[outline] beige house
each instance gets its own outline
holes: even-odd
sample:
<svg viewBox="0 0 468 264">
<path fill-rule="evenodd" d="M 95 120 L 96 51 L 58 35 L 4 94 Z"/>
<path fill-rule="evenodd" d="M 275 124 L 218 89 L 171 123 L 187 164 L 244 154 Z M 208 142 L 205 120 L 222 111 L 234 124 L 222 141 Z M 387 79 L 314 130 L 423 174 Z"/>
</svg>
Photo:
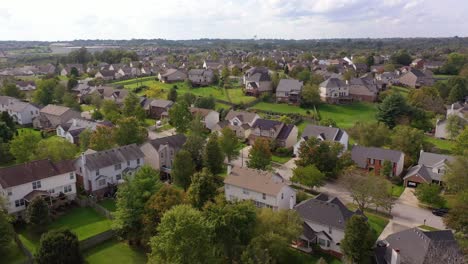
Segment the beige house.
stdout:
<svg viewBox="0 0 468 264">
<path fill-rule="evenodd" d="M 414 88 L 418 88 L 424 86 L 432 86 L 434 83 L 434 79 L 432 75 L 428 72 L 424 72 L 420 70 L 412 68 L 407 72 L 402 75 L 399 79 L 399 83 L 406 86 Z"/>
<path fill-rule="evenodd" d="M 320 97 L 322 101 L 327 102 L 333 103 L 337 103 L 343 100 L 349 99 L 349 88 L 347 84 L 343 81 L 340 79 L 336 77 L 331 77 L 319 85 Z"/>
<path fill-rule="evenodd" d="M 67 107 L 56 105 L 50 104 L 40 110 L 38 117 L 34 118 L 33 123 L 34 128 L 44 129 L 48 129 L 52 128 L 55 129 L 58 125 L 67 123 L 70 120 L 74 118 L 80 118 L 82 114 L 72 109 Z"/>
<path fill-rule="evenodd" d="M 187 78 L 187 74 L 177 69 L 167 69 L 166 72 L 158 74 L 158 78 L 161 82 L 165 83 L 169 83 L 181 81 L 185 81 Z"/>
<path fill-rule="evenodd" d="M 230 110 L 226 116 L 224 121 L 219 122 L 216 126 L 214 130 L 220 132 L 224 127 L 228 127 L 233 130 L 236 134 L 238 138 L 243 139 L 247 139 L 251 133 L 251 129 L 255 121 L 261 117 L 258 114 L 249 112 L 241 111 Z"/>
<path fill-rule="evenodd" d="M 264 93 L 271 93 L 273 90 L 271 79 L 268 72 L 268 68 L 260 67 L 250 68 L 244 75 L 245 94 L 249 95 L 258 96 Z"/>
<path fill-rule="evenodd" d="M 253 144 L 257 138 L 265 138 L 271 141 L 276 141 L 279 147 L 289 148 L 293 148 L 297 142 L 298 134 L 298 128 L 294 125 L 289 125 L 278 121 L 263 119 L 257 119 L 254 123 L 250 134 L 248 138 L 251 145 Z"/>
</svg>

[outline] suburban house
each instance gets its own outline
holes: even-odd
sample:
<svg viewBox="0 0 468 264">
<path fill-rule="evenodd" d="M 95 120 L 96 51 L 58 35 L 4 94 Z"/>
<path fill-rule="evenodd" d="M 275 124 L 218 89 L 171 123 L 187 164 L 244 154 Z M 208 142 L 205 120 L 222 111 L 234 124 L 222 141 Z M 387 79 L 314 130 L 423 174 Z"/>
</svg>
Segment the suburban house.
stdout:
<svg viewBox="0 0 468 264">
<path fill-rule="evenodd" d="M 276 96 L 277 102 L 280 102 L 292 104 L 299 104 L 301 99 L 301 93 L 303 86 L 303 82 L 293 79 L 281 79 L 277 87 L 276 92 Z"/>
<path fill-rule="evenodd" d="M 376 102 L 379 91 L 378 85 L 372 80 L 364 78 L 351 78 L 348 83 L 349 93 L 349 95 L 353 100 L 371 102 Z"/>
<path fill-rule="evenodd" d="M 356 163 L 358 167 L 367 170 L 368 172 L 372 172 L 376 175 L 380 175 L 380 171 L 384 165 L 385 161 L 391 162 L 392 166 L 392 176 L 400 176 L 403 170 L 404 166 L 404 153 L 400 151 L 393 150 L 374 147 L 367 147 L 356 145 L 351 149 L 351 156 L 352 160 Z"/>
<path fill-rule="evenodd" d="M 16 81 L 15 83 L 17 88 L 21 90 L 22 91 L 29 92 L 27 91 L 32 91 L 36 89 L 36 85 L 34 81 Z"/>
<path fill-rule="evenodd" d="M 404 186 L 415 187 L 419 184 L 424 183 L 434 183 L 441 184 L 444 175 L 446 171 L 447 164 L 455 161 L 455 157 L 452 156 L 433 153 L 421 151 L 419 156 L 418 165 L 411 167 L 403 179 L 404 181 Z"/>
<path fill-rule="evenodd" d="M 201 122 L 205 125 L 205 127 L 211 130 L 213 130 L 218 122 L 219 122 L 219 113 L 216 111 L 209 109 L 190 107 L 189 109 L 192 115 L 192 116 L 201 118 Z"/>
<path fill-rule="evenodd" d="M 226 116 L 224 121 L 218 123 L 214 130 L 221 132 L 222 129 L 227 126 L 235 132 L 238 138 L 243 139 L 247 139 L 251 133 L 251 129 L 255 121 L 261 117 L 258 114 L 249 112 L 241 111 L 230 110 Z"/>
<path fill-rule="evenodd" d="M 286 183 L 281 176 L 272 172 L 253 169 L 245 167 L 240 167 L 228 165 L 228 174 L 224 181 L 224 186 L 225 196 L 227 201 L 233 201 L 252 200 L 255 205 L 260 208 L 265 207 L 271 208 L 275 210 L 282 209 L 292 209 L 296 202 L 296 191 Z"/>
<path fill-rule="evenodd" d="M 413 68 L 411 68 L 399 78 L 399 83 L 406 86 L 414 88 L 418 88 L 424 86 L 432 86 L 434 83 L 434 78 L 429 74 L 420 70 Z"/>
<path fill-rule="evenodd" d="M 182 148 L 186 141 L 185 135 L 181 134 L 174 135 L 155 139 L 145 142 L 139 147 L 144 154 L 145 163 L 155 169 L 168 176 L 170 175 L 175 155 Z M 166 179 L 169 177 L 165 177 Z"/>
<path fill-rule="evenodd" d="M 243 78 L 245 87 L 245 93 L 248 95 L 258 96 L 264 93 L 271 93 L 273 89 L 272 86 L 272 82 L 267 68 L 263 67 L 255 67 L 246 71 Z"/>
<path fill-rule="evenodd" d="M 185 81 L 187 78 L 187 74 L 180 70 L 176 69 L 169 69 L 162 73 L 160 73 L 158 74 L 158 78 L 161 82 L 165 83 L 169 83 L 181 81 Z"/>
<path fill-rule="evenodd" d="M 330 77 L 330 78 L 326 80 L 319 85 L 320 95 L 321 100 L 325 102 L 334 103 L 338 103 L 342 101 L 343 100 L 349 100 L 349 86 L 343 81 L 337 77 Z"/>
<path fill-rule="evenodd" d="M 12 97 L 4 96 L 0 96 L 0 112 L 6 111 L 12 119 L 17 123 L 21 125 L 27 125 L 32 123 L 34 118 L 38 117 L 40 109 L 36 106 L 30 103 L 24 102 Z"/>
<path fill-rule="evenodd" d="M 294 155 L 298 156 L 301 144 L 311 138 L 316 138 L 322 141 L 326 141 L 335 142 L 339 143 L 343 145 L 343 151 L 346 151 L 348 148 L 348 143 L 349 137 L 346 131 L 339 128 L 322 126 L 312 125 L 307 125 L 302 134 L 300 139 L 294 146 Z"/>
<path fill-rule="evenodd" d="M 39 112 L 39 116 L 33 120 L 33 124 L 34 128 L 47 129 L 55 129 L 58 125 L 66 123 L 73 118 L 80 118 L 82 114 L 72 109 L 67 107 L 56 105 L 50 104 L 42 108 Z"/>
<path fill-rule="evenodd" d="M 423 69 L 425 65 L 426 61 L 424 59 L 418 58 L 414 60 L 413 60 L 411 64 L 409 65 L 412 67 L 420 69 Z"/>
<path fill-rule="evenodd" d="M 71 74 L 72 69 L 75 68 L 78 72 L 79 76 L 80 75 L 84 72 L 83 65 L 81 64 L 68 64 L 61 70 L 60 74 L 63 76 L 66 76 Z"/>
<path fill-rule="evenodd" d="M 136 144 L 133 144 L 97 152 L 93 150 L 88 150 L 82 154 L 75 162 L 75 167 L 78 179 L 77 180 L 78 184 L 87 192 L 98 196 L 102 196 L 107 193 L 113 194 L 116 185 L 122 182 L 125 175 L 131 175 L 144 164 L 144 154 Z"/>
<path fill-rule="evenodd" d="M 203 68 L 206 69 L 216 70 L 217 71 L 223 68 L 223 64 L 222 63 L 213 61 L 205 60 L 203 64 Z"/>
<path fill-rule="evenodd" d="M 108 126 L 108 127 L 112 126 L 112 123 L 108 121 L 98 122 L 77 118 L 72 118 L 69 122 L 62 124 L 58 125 L 56 131 L 57 136 L 64 138 L 71 143 L 75 144 L 79 144 L 79 137 L 83 131 L 87 130 L 91 131 L 95 131 L 99 126 Z"/>
<path fill-rule="evenodd" d="M 297 141 L 298 133 L 298 129 L 295 125 L 289 124 L 285 124 L 281 122 L 273 120 L 261 119 L 257 119 L 252 126 L 251 132 L 248 138 L 252 146 L 257 138 L 265 138 L 271 141 L 276 141 L 276 144 L 280 147 L 289 148 L 293 148 Z"/>
<path fill-rule="evenodd" d="M 0 195 L 4 197 L 6 201 L 6 205 L 8 213 L 13 214 L 18 214 L 25 209 L 32 200 L 37 197 L 44 197 L 51 205 L 60 204 L 66 201 L 75 199 L 76 193 L 76 184 L 75 169 L 73 166 L 73 161 L 66 161 L 54 162 L 48 159 L 43 159 L 29 162 L 8 167 L 0 168 Z"/>
<path fill-rule="evenodd" d="M 392 85 L 396 83 L 398 83 L 398 75 L 394 72 L 384 72 L 382 73 L 376 73 L 375 75 L 375 79 L 380 82 L 382 83 L 383 88 L 385 88 Z"/>
<path fill-rule="evenodd" d="M 447 263 L 456 264 L 460 264 L 464 263 L 464 257 L 451 230 L 424 231 L 416 227 L 391 234 L 384 240 L 386 247 L 376 247 L 374 251 L 376 264 L 403 264 L 407 263 L 416 264 Z"/>
<path fill-rule="evenodd" d="M 436 125 L 435 131 L 435 135 L 433 135 L 437 138 L 441 138 L 445 139 L 450 138 L 450 136 L 446 129 L 447 125 L 447 120 L 449 116 L 454 115 L 455 115 L 463 119 L 467 124 L 468 122 L 468 104 L 466 104 L 454 103 L 448 107 L 446 115 L 446 118 L 442 120 L 437 120 Z"/>
<path fill-rule="evenodd" d="M 145 105 L 144 109 L 145 109 L 147 113 L 151 118 L 160 119 L 166 116 L 168 116 L 168 112 L 170 108 L 174 104 L 172 101 L 168 100 L 158 99 L 154 99 L 149 102 L 149 103 Z"/>
<path fill-rule="evenodd" d="M 355 214 L 362 215 L 361 211 L 357 210 L 354 212 L 348 209 L 338 198 L 329 196 L 323 193 L 316 197 L 302 202 L 296 205 L 294 209 L 300 216 L 304 222 L 303 223 L 303 231 L 296 244 L 298 248 L 307 252 L 310 252 L 315 244 L 319 245 L 321 249 L 336 256 L 341 257 L 340 241 L 344 238 L 346 222 Z"/>
<path fill-rule="evenodd" d="M 95 78 L 102 78 L 104 80 L 114 80 L 116 75 L 116 72 L 112 70 L 101 69 L 103 70 L 99 70 L 95 75 Z"/>
<path fill-rule="evenodd" d="M 193 69 L 188 72 L 188 78 L 193 86 L 207 86 L 213 83 L 214 78 L 214 74 L 212 70 L 198 69 Z"/>
<path fill-rule="evenodd" d="M 120 105 L 122 104 L 129 93 L 129 91 L 125 89 L 119 89 L 109 86 L 98 86 L 100 87 L 95 87 L 89 92 L 89 96 L 95 94 L 101 97 L 101 99 L 106 100 L 110 100 Z"/>
</svg>

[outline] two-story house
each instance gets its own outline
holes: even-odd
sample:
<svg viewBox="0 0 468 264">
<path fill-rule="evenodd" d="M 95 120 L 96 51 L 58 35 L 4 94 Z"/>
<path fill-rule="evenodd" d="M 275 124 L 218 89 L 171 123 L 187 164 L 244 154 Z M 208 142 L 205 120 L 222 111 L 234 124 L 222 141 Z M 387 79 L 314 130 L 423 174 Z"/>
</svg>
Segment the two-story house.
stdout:
<svg viewBox="0 0 468 264">
<path fill-rule="evenodd" d="M 349 98 L 349 88 L 347 84 L 343 81 L 337 77 L 330 77 L 330 78 L 326 80 L 319 85 L 320 97 L 322 101 L 332 103 L 338 103 L 344 100 L 348 100 Z"/>
<path fill-rule="evenodd" d="M 89 150 L 83 153 L 75 162 L 75 166 L 78 178 L 78 184 L 82 186 L 86 192 L 99 196 L 115 191 L 115 186 L 123 181 L 124 176 L 132 174 L 144 164 L 144 154 L 136 144 L 132 144 L 98 152 L 91 150 Z"/>
<path fill-rule="evenodd" d="M 278 121 L 273 120 L 261 119 L 257 119 L 252 126 L 251 132 L 248 138 L 252 146 L 257 138 L 265 138 L 271 141 L 276 141 L 276 144 L 280 147 L 288 148 L 292 148 L 297 142 L 298 132 L 298 128 L 294 125 L 290 124 L 286 124 Z"/>
<path fill-rule="evenodd" d="M 293 79 L 281 79 L 277 87 L 276 92 L 276 96 L 277 102 L 280 102 L 292 104 L 299 104 L 301 99 L 301 94 L 303 86 L 303 82 Z"/>
<path fill-rule="evenodd" d="M 255 67 L 246 71 L 244 75 L 243 80 L 245 87 L 245 94 L 254 96 L 258 96 L 264 93 L 271 93 L 273 90 L 271 78 L 268 71 L 268 68 L 262 67 Z"/>
<path fill-rule="evenodd" d="M 250 134 L 252 126 L 256 120 L 260 118 L 259 114 L 249 112 L 241 111 L 230 110 L 226 116 L 224 121 L 219 122 L 215 128 L 215 132 L 216 131 L 220 132 L 224 127 L 228 127 L 236 133 L 237 137 L 244 140 L 248 138 Z"/>
<path fill-rule="evenodd" d="M 70 120 L 74 118 L 81 118 L 81 114 L 73 109 L 66 107 L 57 105 L 49 104 L 43 108 L 39 111 L 39 115 L 33 121 L 33 125 L 35 128 L 46 129 L 55 129 L 58 125 L 66 123 Z"/>
<path fill-rule="evenodd" d="M 114 87 L 108 86 L 98 86 L 100 87 L 95 87 L 89 92 L 89 96 L 94 94 L 100 97 L 101 99 L 114 101 L 117 105 L 122 105 L 125 99 L 128 95 L 129 91 L 125 89 L 118 89 Z"/>
<path fill-rule="evenodd" d="M 164 72 L 162 72 L 158 74 L 158 78 L 161 82 L 165 83 L 169 83 L 181 81 L 185 81 L 187 78 L 187 74 L 184 72 L 180 70 L 176 69 L 169 69 Z"/>
<path fill-rule="evenodd" d="M 29 162 L 8 167 L 0 168 L 0 195 L 6 199 L 6 205 L 8 213 L 13 214 L 20 214 L 34 198 L 39 197 L 47 198 L 48 202 L 53 204 L 59 200 L 73 200 L 76 195 L 76 182 L 75 169 L 73 166 L 73 161 L 66 161 L 54 162 L 48 159 L 43 159 Z"/>
<path fill-rule="evenodd" d="M 188 78 L 193 86 L 199 87 L 200 86 L 207 86 L 213 83 L 214 78 L 214 74 L 212 70 L 200 69 L 193 69 L 188 72 Z"/>
<path fill-rule="evenodd" d="M 70 75 L 74 68 L 75 70 L 76 68 L 77 73 L 80 75 L 84 72 L 83 65 L 81 64 L 68 64 L 64 66 L 60 73 L 63 77 L 64 76 Z"/>
<path fill-rule="evenodd" d="M 81 133 L 86 130 L 94 131 L 100 126 L 104 126 L 111 127 L 112 123 L 108 121 L 95 122 L 95 121 L 76 118 L 72 118 L 68 123 L 58 125 L 56 131 L 57 136 L 64 138 L 71 143 L 75 144 L 79 144 L 79 138 Z"/>
<path fill-rule="evenodd" d="M 190 107 L 189 109 L 192 115 L 192 116 L 200 118 L 202 123 L 204 124 L 207 129 L 212 130 L 215 128 L 216 124 L 218 124 L 219 120 L 219 112 L 209 109 Z"/>
<path fill-rule="evenodd" d="M 335 142 L 339 143 L 343 145 L 343 151 L 346 151 L 348 148 L 348 143 L 349 137 L 346 131 L 339 128 L 322 126 L 312 125 L 307 125 L 302 134 L 300 139 L 294 146 L 294 155 L 299 156 L 299 151 L 301 144 L 311 138 L 316 138 L 322 141 L 326 141 Z"/>
<path fill-rule="evenodd" d="M 357 214 L 362 215 L 362 213 L 358 210 L 354 212 L 348 209 L 338 198 L 329 196 L 323 193 L 316 197 L 302 202 L 296 205 L 294 208 L 303 220 L 303 232 L 297 242 L 297 247 L 305 251 L 310 252 L 315 244 L 319 245 L 321 249 L 330 253 L 336 256 L 341 256 L 340 242 L 344 238 L 346 222 L 354 215 Z"/>
<path fill-rule="evenodd" d="M 455 161 L 455 157 L 452 156 L 433 153 L 421 151 L 419 156 L 418 165 L 411 167 L 403 179 L 404 181 L 404 185 L 410 187 L 415 187 L 419 184 L 424 183 L 432 183 L 441 184 L 441 183 L 445 174 L 448 163 L 451 163 Z"/>
<path fill-rule="evenodd" d="M 8 113 L 10 117 L 12 117 L 15 122 L 21 125 L 27 125 L 32 123 L 34 118 L 38 117 L 40 109 L 36 106 L 30 103 L 24 102 L 12 97 L 6 96 L 0 96 L 0 112 L 4 111 Z"/>
<path fill-rule="evenodd" d="M 144 108 L 150 118 L 161 119 L 168 116 L 168 112 L 170 108 L 174 104 L 173 102 L 169 100 L 157 99 L 147 99 L 148 104 L 147 102 L 144 106 Z"/>
<path fill-rule="evenodd" d="M 437 120 L 436 123 L 435 134 L 433 135 L 437 138 L 441 138 L 445 139 L 450 138 L 450 134 L 447 131 L 447 119 L 451 116 L 457 116 L 461 118 L 464 122 L 466 124 L 468 124 L 468 104 L 455 103 L 447 107 L 446 118 L 444 119 Z"/>
<path fill-rule="evenodd" d="M 145 164 L 146 164 L 159 171 L 164 174 L 162 178 L 165 179 L 169 179 L 174 160 L 176 154 L 183 146 L 186 140 L 185 135 L 181 134 L 180 134 L 154 139 L 144 143 L 139 147 L 144 154 Z"/>
<path fill-rule="evenodd" d="M 424 86 L 431 86 L 435 83 L 433 76 L 428 72 L 430 71 L 424 72 L 415 68 L 411 68 L 399 78 L 399 83 L 406 86 L 414 88 L 418 88 Z"/>
<path fill-rule="evenodd" d="M 233 201 L 252 200 L 255 205 L 260 208 L 265 207 L 271 208 L 275 210 L 282 209 L 292 209 L 296 202 L 296 191 L 286 183 L 280 175 L 267 171 L 263 171 L 244 167 L 240 167 L 228 165 L 228 174 L 224 181 L 224 186 L 225 196 L 227 201 Z"/>
<path fill-rule="evenodd" d="M 391 162 L 393 175 L 388 176 L 400 176 L 403 170 L 404 166 L 404 153 L 400 151 L 380 148 L 374 147 L 367 147 L 355 145 L 351 151 L 351 156 L 352 160 L 356 163 L 358 167 L 366 170 L 375 174 L 376 175 L 380 175 L 380 170 L 384 167 L 384 161 Z"/>
</svg>

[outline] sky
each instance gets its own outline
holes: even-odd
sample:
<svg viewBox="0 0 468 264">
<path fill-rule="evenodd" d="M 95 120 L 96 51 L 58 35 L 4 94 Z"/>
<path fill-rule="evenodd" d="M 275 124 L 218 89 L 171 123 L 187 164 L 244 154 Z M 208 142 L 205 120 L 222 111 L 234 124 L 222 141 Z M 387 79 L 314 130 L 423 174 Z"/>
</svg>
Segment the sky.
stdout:
<svg viewBox="0 0 468 264">
<path fill-rule="evenodd" d="M 439 37 L 468 36 L 467 0 L 234 0 L 228 1 L 216 0 L 75 0 L 0 0 L 0 40 L 26 40 L 59 41 L 79 39 L 110 39 L 155 38 L 174 39 L 225 38 L 250 39 L 256 37 L 261 38 L 302 39 L 337 38 L 366 38 L 409 37 Z"/>
</svg>

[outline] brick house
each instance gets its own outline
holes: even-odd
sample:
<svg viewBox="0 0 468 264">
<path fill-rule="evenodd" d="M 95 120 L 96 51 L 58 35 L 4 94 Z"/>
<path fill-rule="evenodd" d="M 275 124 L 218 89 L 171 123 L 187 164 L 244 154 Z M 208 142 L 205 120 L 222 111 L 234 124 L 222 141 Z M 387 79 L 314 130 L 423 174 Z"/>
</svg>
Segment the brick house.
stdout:
<svg viewBox="0 0 468 264">
<path fill-rule="evenodd" d="M 298 135 L 298 129 L 295 125 L 287 124 L 278 121 L 262 119 L 257 119 L 253 125 L 252 130 L 248 138 L 252 146 L 257 138 L 265 138 L 271 141 L 276 141 L 276 144 L 280 147 L 289 148 L 293 148 L 294 144 L 296 144 Z"/>
<path fill-rule="evenodd" d="M 415 187 L 422 183 L 432 183 L 441 184 L 444 175 L 446 171 L 447 164 L 452 162 L 456 159 L 452 156 L 432 153 L 421 151 L 420 156 L 418 161 L 418 165 L 411 167 L 403 179 L 404 181 L 404 186 Z"/>
<path fill-rule="evenodd" d="M 371 172 L 376 175 L 380 175 L 380 171 L 383 166 L 385 161 L 391 162 L 392 166 L 392 176 L 400 176 L 403 170 L 404 166 L 404 153 L 400 151 L 393 150 L 373 147 L 367 147 L 355 145 L 351 151 L 351 156 L 352 160 L 356 163 L 358 167 Z"/>
</svg>

